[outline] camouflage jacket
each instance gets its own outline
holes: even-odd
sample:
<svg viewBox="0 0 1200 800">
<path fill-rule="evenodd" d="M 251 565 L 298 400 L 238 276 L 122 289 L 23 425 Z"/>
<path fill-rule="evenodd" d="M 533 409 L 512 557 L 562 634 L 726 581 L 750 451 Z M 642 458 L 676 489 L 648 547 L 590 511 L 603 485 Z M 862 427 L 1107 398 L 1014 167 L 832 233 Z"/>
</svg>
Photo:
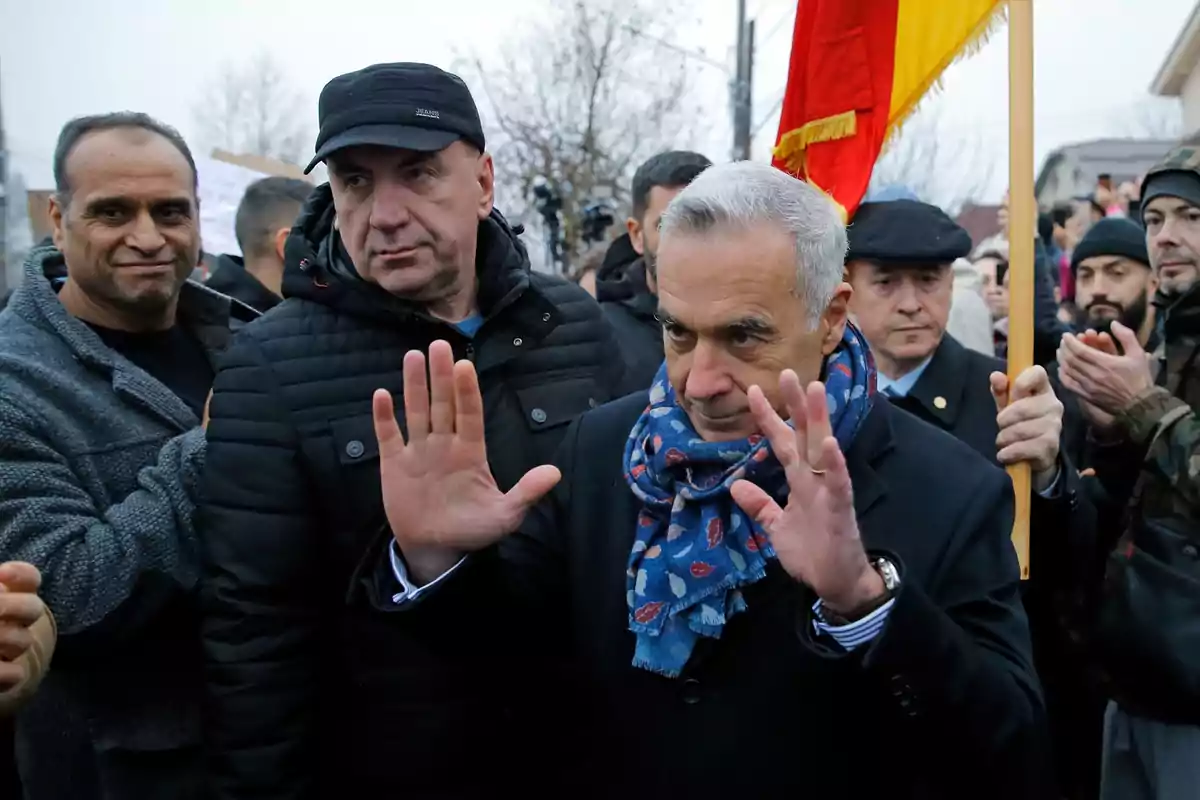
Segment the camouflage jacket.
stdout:
<svg viewBox="0 0 1200 800">
<path fill-rule="evenodd" d="M 1127 435 L 1127 442 L 1145 453 L 1132 493 L 1134 503 L 1129 513 L 1145 518 L 1157 518 L 1172 522 L 1182 529 L 1197 531 L 1197 543 L 1200 543 L 1200 415 L 1200 371 L 1196 368 L 1200 355 L 1200 284 L 1169 302 L 1158 300 L 1162 336 L 1155 355 L 1159 362 L 1157 385 L 1117 416 Z"/>
</svg>

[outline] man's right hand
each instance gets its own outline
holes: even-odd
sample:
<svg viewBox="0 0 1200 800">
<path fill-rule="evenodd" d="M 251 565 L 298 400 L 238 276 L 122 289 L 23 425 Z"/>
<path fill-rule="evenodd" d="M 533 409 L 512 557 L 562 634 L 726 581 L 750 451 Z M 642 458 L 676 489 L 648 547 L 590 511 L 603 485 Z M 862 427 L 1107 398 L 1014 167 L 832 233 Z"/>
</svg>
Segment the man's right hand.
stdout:
<svg viewBox="0 0 1200 800">
<path fill-rule="evenodd" d="M 378 440 L 383 503 L 390 528 L 415 582 L 423 586 L 447 571 L 466 553 L 483 549 L 517 529 L 528 510 L 555 486 L 562 476 L 556 467 L 545 465 L 532 469 L 507 494 L 499 491 L 487 462 L 482 398 L 474 365 L 468 361 L 454 362 L 450 344 L 436 340 L 429 348 L 429 379 L 424 355 L 418 351 L 407 352 L 403 366 L 405 414 L 408 442 L 398 426 L 390 393 L 378 389 L 373 396 L 374 429 Z"/>
</svg>

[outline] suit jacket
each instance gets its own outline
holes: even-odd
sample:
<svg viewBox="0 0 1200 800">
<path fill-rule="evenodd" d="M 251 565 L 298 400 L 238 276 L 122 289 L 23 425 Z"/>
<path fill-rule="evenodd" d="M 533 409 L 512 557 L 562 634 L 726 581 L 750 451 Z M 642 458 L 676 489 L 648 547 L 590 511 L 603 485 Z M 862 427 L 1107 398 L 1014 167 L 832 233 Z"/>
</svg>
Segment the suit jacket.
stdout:
<svg viewBox="0 0 1200 800">
<path fill-rule="evenodd" d="M 567 737 L 587 763 L 573 767 L 566 796 L 611 797 L 629 793 L 690 798 L 831 797 L 844 793 L 902 798 L 1045 797 L 1051 795 L 1043 712 L 1020 595 L 1016 559 L 1011 545 L 1012 489 L 1005 475 L 958 441 L 878 401 L 846 454 L 861 534 L 869 553 L 887 556 L 900 567 L 903 581 L 884 631 L 872 642 L 849 654 L 812 629 L 814 594 L 772 562 L 767 577 L 744 592 L 750 609 L 732 618 L 719 639 L 702 642 L 678 679 L 631 667 L 634 638 L 628 629 L 626 570 L 640 506 L 621 476 L 627 434 L 647 403 L 643 392 L 590 411 L 574 425 L 557 460 L 564 480 L 492 557 L 481 553 L 412 603 L 396 606 L 391 599 L 400 586 L 381 557 L 370 593 L 377 608 L 390 610 L 397 626 L 434 625 L 456 641 L 507 623 L 513 643 L 502 652 L 478 653 L 476 668 L 486 673 L 521 659 L 529 675 L 547 674 L 552 664 L 565 662 L 576 684 L 554 700 L 570 722 L 546 731 L 549 741 Z M 522 788 L 534 793 L 553 765 L 540 758 L 541 743 L 530 741 Z M 499 572 L 505 597 L 482 593 Z"/>
<path fill-rule="evenodd" d="M 1094 517 L 1079 514 L 1081 485 L 1074 465 L 1083 426 L 1076 403 L 1057 383 L 1057 370 L 1049 371 L 1056 393 L 1065 405 L 1062 442 L 1063 470 L 1055 498 L 1046 500 L 1035 493 L 1031 504 L 1031 547 L 1030 568 L 1032 579 L 1023 587 L 1025 603 L 1030 620 L 1038 672 L 1043 682 L 1063 794 L 1068 797 L 1096 796 L 1103 707 L 1102 699 L 1080 679 L 1086 664 L 1080 651 L 1069 642 L 1062 624 L 1062 601 L 1057 589 L 1064 569 L 1075 570 L 1047 548 L 1050 537 L 1077 536 L 1094 528 Z M 989 375 L 995 371 L 1006 372 L 1006 362 L 968 349 L 946 334 L 919 380 L 905 397 L 892 399 L 893 404 L 948 432 L 991 461 L 996 461 L 997 409 L 989 387 Z"/>
<path fill-rule="evenodd" d="M 998 429 L 996 421 L 997 409 L 989 387 L 989 375 L 995 371 L 1006 372 L 1006 362 L 966 348 L 950 335 L 945 335 L 920 378 L 906 396 L 892 399 L 892 403 L 954 436 L 991 461 L 995 462 Z"/>
</svg>

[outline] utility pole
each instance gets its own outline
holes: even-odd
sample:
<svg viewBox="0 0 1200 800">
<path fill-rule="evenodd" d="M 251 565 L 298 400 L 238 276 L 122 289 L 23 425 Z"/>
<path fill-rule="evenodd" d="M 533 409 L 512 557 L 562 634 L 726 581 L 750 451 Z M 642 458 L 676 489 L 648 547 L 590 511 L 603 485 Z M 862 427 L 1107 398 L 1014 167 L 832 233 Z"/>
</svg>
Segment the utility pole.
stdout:
<svg viewBox="0 0 1200 800">
<path fill-rule="evenodd" d="M 751 156 L 752 126 L 752 100 L 755 21 L 746 19 L 747 5 L 746 0 L 738 0 L 737 11 L 737 37 L 736 74 L 731 87 L 731 102 L 734 138 L 732 153 L 732 161 L 749 160 Z"/>
</svg>

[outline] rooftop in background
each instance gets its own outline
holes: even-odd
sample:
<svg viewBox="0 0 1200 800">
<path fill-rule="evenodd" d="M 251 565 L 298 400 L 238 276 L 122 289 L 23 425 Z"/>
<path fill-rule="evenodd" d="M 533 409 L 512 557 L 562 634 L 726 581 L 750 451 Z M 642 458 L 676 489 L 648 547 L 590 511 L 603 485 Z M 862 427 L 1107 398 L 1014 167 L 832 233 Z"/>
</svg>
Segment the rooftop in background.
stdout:
<svg viewBox="0 0 1200 800">
<path fill-rule="evenodd" d="M 970 235 L 973 245 L 977 246 L 987 239 L 1001 233 L 1001 228 L 998 218 L 998 213 L 1002 206 L 998 204 L 991 204 L 979 205 L 967 203 L 960 212 L 956 220 Z"/>
<path fill-rule="evenodd" d="M 1150 90 L 1155 95 L 1170 97 L 1182 96 L 1189 78 L 1200 63 L 1200 2 L 1198 2 L 1174 41 L 1152 82 Z"/>
<path fill-rule="evenodd" d="M 1045 208 L 1057 203 L 1088 195 L 1095 189 L 1099 175 L 1110 175 L 1114 185 L 1138 178 L 1176 144 L 1175 139 L 1099 139 L 1060 147 L 1050 153 L 1037 176 L 1034 191 L 1039 205 Z"/>
<path fill-rule="evenodd" d="M 1151 83 L 1150 90 L 1155 95 L 1180 98 L 1185 129 L 1190 132 L 1200 129 L 1200 2 L 1197 3 L 1184 23 Z"/>
</svg>

